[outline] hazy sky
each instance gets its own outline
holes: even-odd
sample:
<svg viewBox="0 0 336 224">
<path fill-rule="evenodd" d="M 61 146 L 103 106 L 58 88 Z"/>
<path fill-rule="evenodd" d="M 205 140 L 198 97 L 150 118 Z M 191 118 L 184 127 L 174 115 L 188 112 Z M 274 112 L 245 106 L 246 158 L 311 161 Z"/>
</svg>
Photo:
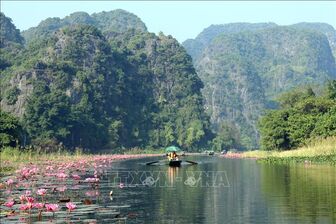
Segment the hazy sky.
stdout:
<svg viewBox="0 0 336 224">
<path fill-rule="evenodd" d="M 90 14 L 95 12 L 108 11 L 120 8 L 131 12 L 139 16 L 146 25 L 149 31 L 157 33 L 162 30 L 165 34 L 171 34 L 181 42 L 188 38 L 193 38 L 205 28 L 212 24 L 220 24 L 236 22 L 274 22 L 280 25 L 286 25 L 301 22 L 323 22 L 328 23 L 336 27 L 336 2 L 305 1 L 290 2 L 292 1 L 283 1 L 279 2 L 271 1 L 268 2 L 264 1 L 255 2 L 249 1 L 242 2 L 216 1 L 117 1 L 102 1 L 98 2 L 84 1 L 11 1 L 1 0 L 1 11 L 7 16 L 11 17 L 17 28 L 24 30 L 30 27 L 38 25 L 40 21 L 49 17 L 64 17 L 75 11 L 84 11 Z"/>
</svg>

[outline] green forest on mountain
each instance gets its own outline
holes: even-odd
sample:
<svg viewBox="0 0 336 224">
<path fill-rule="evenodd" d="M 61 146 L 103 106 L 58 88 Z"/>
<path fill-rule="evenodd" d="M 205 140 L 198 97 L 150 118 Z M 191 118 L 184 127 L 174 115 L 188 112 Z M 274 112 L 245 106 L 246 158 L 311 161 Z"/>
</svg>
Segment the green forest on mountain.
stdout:
<svg viewBox="0 0 336 224">
<path fill-rule="evenodd" d="M 170 35 L 149 33 L 143 22 L 136 16 L 123 10 L 90 14 L 82 12 L 74 13 L 62 19 L 50 18 L 43 21 L 36 27 L 20 32 L 8 17 L 1 13 L 0 58 L 1 109 L 0 114 L 0 146 L 23 146 L 32 145 L 53 150 L 61 146 L 70 149 L 78 147 L 98 151 L 102 149 L 124 150 L 136 147 L 151 149 L 158 149 L 176 144 L 189 152 L 205 149 L 221 150 L 255 148 L 260 146 L 266 150 L 281 150 L 295 148 L 305 143 L 308 139 L 320 136 L 325 137 L 336 134 L 335 81 L 328 81 L 336 78 L 335 61 L 327 37 L 319 32 L 299 27 L 281 28 L 271 25 L 239 25 L 217 31 L 217 28 L 193 41 L 185 42 L 184 47 Z M 288 46 L 295 53 L 288 60 L 286 50 L 279 51 L 269 48 L 275 42 L 279 49 L 292 39 Z M 293 87 L 311 85 L 314 89 L 301 88 L 292 92 Z M 279 80 L 285 82 L 286 86 L 278 86 Z M 301 43 L 301 38 L 308 41 Z M 205 58 L 213 60 L 208 62 Z"/>
<path fill-rule="evenodd" d="M 2 118 L 12 124 L 2 125 L 1 130 L 7 130 L 21 126 L 21 132 L 15 131 L 16 137 L 2 136 L 2 144 L 15 144 L 17 138 L 21 144 L 48 145 L 62 144 L 68 147 L 79 147 L 95 149 L 104 148 L 125 148 L 140 147 L 159 148 L 174 144 L 190 150 L 207 146 L 213 135 L 209 128 L 209 120 L 204 111 L 200 90 L 203 86 L 192 65 L 190 57 L 174 38 L 161 34 L 157 36 L 144 30 L 145 26 L 135 16 L 123 11 L 115 11 L 110 13 L 130 17 L 131 29 L 124 29 L 129 24 L 109 24 L 109 16 L 103 13 L 99 18 L 100 23 L 105 23 L 104 34 L 96 26 L 86 25 L 85 14 L 75 14 L 71 16 L 73 22 L 71 26 L 62 24 L 57 31 L 47 30 L 53 26 L 44 24 L 48 29 L 40 32 L 27 45 L 23 45 L 23 39 L 15 28 L 3 14 L 1 20 L 4 24 L 2 33 L 2 70 L 1 85 L 3 90 L 1 96 L 8 109 L 15 108 L 21 113 L 20 120 L 2 111 Z M 19 82 L 12 85 L 8 85 L 13 78 Z M 23 98 L 24 107 L 19 102 Z M 19 89 L 18 84 L 23 84 Z M 14 49 L 17 53 L 13 54 Z"/>
<path fill-rule="evenodd" d="M 236 133 L 242 146 L 248 149 L 260 148 L 260 131 L 258 127 L 258 121 L 269 109 L 279 109 L 277 98 L 282 94 L 297 88 L 304 88 L 309 85 L 319 94 L 329 80 L 336 80 L 335 49 L 336 31 L 331 25 L 320 23 L 302 23 L 286 26 L 279 26 L 274 23 L 233 23 L 221 25 L 212 25 L 205 29 L 194 39 L 186 40 L 183 45 L 191 56 L 197 73 L 205 85 L 202 91 L 206 108 L 213 130 L 217 131 L 223 124 L 228 124 Z"/>
</svg>

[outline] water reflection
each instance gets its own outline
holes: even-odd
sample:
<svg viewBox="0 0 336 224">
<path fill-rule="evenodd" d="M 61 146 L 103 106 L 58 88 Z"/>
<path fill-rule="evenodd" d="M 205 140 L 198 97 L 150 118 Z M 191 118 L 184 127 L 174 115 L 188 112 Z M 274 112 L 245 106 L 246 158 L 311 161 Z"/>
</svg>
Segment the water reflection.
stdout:
<svg viewBox="0 0 336 224">
<path fill-rule="evenodd" d="M 332 223 L 336 222 L 336 168 L 331 166 L 313 165 L 308 166 L 300 165 L 271 165 L 261 164 L 261 173 L 262 191 L 269 203 L 270 207 L 278 210 L 278 212 L 294 222 L 294 221 L 306 223 Z"/>
<path fill-rule="evenodd" d="M 84 182 L 79 182 L 66 192 L 56 191 L 55 193 L 79 202 L 77 212 L 72 214 L 72 220 L 96 220 L 100 223 L 112 223 L 127 220 L 125 223 L 239 223 L 336 223 L 336 167 L 329 166 L 299 165 L 276 165 L 260 164 L 253 160 L 244 160 L 226 159 L 214 157 L 200 156 L 186 159 L 199 162 L 199 165 L 183 165 L 179 167 L 157 166 L 146 166 L 143 162 L 153 160 L 152 158 L 137 161 L 133 160 L 113 163 L 113 165 L 102 178 L 98 187 L 93 186 Z M 225 172 L 228 184 L 220 185 L 202 184 L 206 180 L 214 180 L 206 175 L 202 176 L 198 175 L 203 172 Z M 49 189 L 53 188 L 62 190 L 63 183 L 58 181 L 57 183 L 49 182 L 38 183 L 44 186 L 50 183 Z M 188 180 L 192 172 L 197 181 L 201 176 L 200 184 L 189 184 Z M 59 219 L 66 217 L 67 213 L 63 211 L 55 216 Z M 109 194 L 113 189 L 113 195 Z M 37 220 L 37 216 L 32 219 Z M 121 182 L 124 186 L 120 187 Z"/>
<path fill-rule="evenodd" d="M 143 189 L 136 188 L 131 190 L 141 192 L 142 197 L 138 197 L 133 193 L 132 198 L 127 196 L 128 202 L 137 198 L 139 203 L 131 203 L 130 209 L 136 209 L 139 214 L 136 220 L 128 220 L 129 223 L 335 223 L 336 194 L 335 167 L 325 166 L 285 166 L 260 164 L 252 160 L 233 160 L 210 157 L 197 157 L 189 159 L 201 162 L 196 166 L 184 166 L 177 168 L 162 166 L 148 167 L 144 169 L 166 172 L 168 175 L 162 175 L 168 185 Z M 216 187 L 200 185 L 192 186 L 185 183 L 188 177 L 188 172 L 198 173 L 204 171 L 226 171 L 230 187 Z"/>
<path fill-rule="evenodd" d="M 171 167 L 169 165 L 167 170 L 168 180 L 169 186 L 174 186 L 174 184 L 178 175 L 179 169 L 181 168 L 177 167 Z"/>
</svg>

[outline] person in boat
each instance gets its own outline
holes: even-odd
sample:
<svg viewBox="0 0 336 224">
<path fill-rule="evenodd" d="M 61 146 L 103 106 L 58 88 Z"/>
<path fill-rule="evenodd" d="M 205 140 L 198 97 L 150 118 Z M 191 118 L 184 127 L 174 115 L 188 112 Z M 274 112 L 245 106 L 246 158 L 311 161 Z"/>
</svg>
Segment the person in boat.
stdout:
<svg viewBox="0 0 336 224">
<path fill-rule="evenodd" d="M 177 152 L 173 152 L 173 160 L 178 160 L 178 157 L 176 153 Z"/>
<path fill-rule="evenodd" d="M 170 161 L 173 159 L 173 156 L 171 152 L 167 154 L 169 162 Z"/>
</svg>

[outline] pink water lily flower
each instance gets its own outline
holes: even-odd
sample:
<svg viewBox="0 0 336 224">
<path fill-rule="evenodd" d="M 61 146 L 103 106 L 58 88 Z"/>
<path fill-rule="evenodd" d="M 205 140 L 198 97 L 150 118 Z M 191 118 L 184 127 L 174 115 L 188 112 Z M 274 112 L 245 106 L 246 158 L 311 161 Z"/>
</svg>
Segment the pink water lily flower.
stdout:
<svg viewBox="0 0 336 224">
<path fill-rule="evenodd" d="M 26 197 L 27 202 L 30 203 L 32 203 L 36 200 L 32 197 Z"/>
<path fill-rule="evenodd" d="M 74 180 L 80 180 L 81 178 L 79 175 L 75 174 L 73 174 L 72 177 Z"/>
<path fill-rule="evenodd" d="M 57 176 L 59 178 L 64 179 L 68 177 L 68 175 L 62 172 L 60 173 L 58 173 Z"/>
<path fill-rule="evenodd" d="M 53 166 L 48 166 L 47 165 L 46 170 L 52 171 L 50 170 L 53 170 Z"/>
<path fill-rule="evenodd" d="M 69 212 L 73 211 L 77 206 L 73 203 L 72 202 L 68 202 L 67 204 L 66 202 L 66 207 L 68 208 Z"/>
<path fill-rule="evenodd" d="M 13 200 L 9 200 L 11 201 L 6 201 L 8 202 L 4 203 L 4 207 L 5 206 L 9 208 L 11 208 L 14 204 L 15 202 Z"/>
<path fill-rule="evenodd" d="M 86 196 L 91 197 L 99 196 L 99 192 L 97 191 L 87 191 L 85 194 Z"/>
<path fill-rule="evenodd" d="M 40 209 L 44 207 L 44 204 L 42 203 L 33 203 L 33 208 L 35 208 Z"/>
<path fill-rule="evenodd" d="M 20 197 L 19 197 L 21 202 L 25 201 L 26 199 L 26 195 L 20 195 Z"/>
<path fill-rule="evenodd" d="M 28 208 L 29 209 L 33 208 L 33 203 L 31 202 L 27 202 L 26 205 Z"/>
<path fill-rule="evenodd" d="M 99 182 L 99 178 L 87 178 L 86 177 L 85 182 L 91 183 L 95 183 Z"/>
<path fill-rule="evenodd" d="M 29 209 L 27 205 L 25 204 L 21 204 L 23 205 L 20 205 L 19 209 L 22 210 L 28 210 Z"/>
<path fill-rule="evenodd" d="M 38 169 L 39 168 L 35 167 L 30 168 L 26 167 L 21 168 L 23 169 L 16 171 L 22 175 L 20 176 L 24 179 L 27 179 L 32 176 L 38 173 Z"/>
<path fill-rule="evenodd" d="M 29 209 L 33 208 L 33 204 L 29 202 L 25 204 L 22 204 L 19 209 L 22 210 L 31 210 Z"/>
<path fill-rule="evenodd" d="M 63 192 L 68 189 L 67 188 L 66 186 L 60 186 L 62 187 L 58 187 L 56 190 L 60 192 Z"/>
<path fill-rule="evenodd" d="M 47 211 L 49 211 L 54 212 L 58 210 L 59 208 L 58 204 L 45 204 L 45 207 Z"/>
<path fill-rule="evenodd" d="M 12 179 L 8 179 L 6 182 L 7 185 L 12 185 L 14 182 L 14 180 Z"/>
<path fill-rule="evenodd" d="M 38 189 L 37 192 L 38 195 L 42 196 L 46 195 L 47 191 L 47 189 L 45 189 L 41 188 L 43 189 Z"/>
</svg>

